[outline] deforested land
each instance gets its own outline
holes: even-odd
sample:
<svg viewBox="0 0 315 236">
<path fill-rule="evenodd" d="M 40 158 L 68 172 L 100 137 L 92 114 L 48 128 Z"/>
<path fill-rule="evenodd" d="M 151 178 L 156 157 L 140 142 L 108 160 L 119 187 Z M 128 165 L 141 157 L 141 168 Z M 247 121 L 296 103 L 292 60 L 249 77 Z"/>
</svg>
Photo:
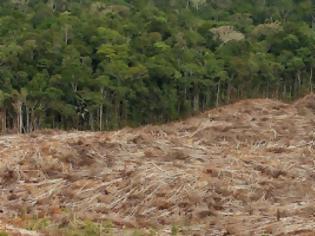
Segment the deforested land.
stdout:
<svg viewBox="0 0 315 236">
<path fill-rule="evenodd" d="M 314 84 L 315 50 L 315 9 L 313 0 L 0 0 L 0 235 L 42 236 L 210 236 L 315 235 L 315 171 L 315 105 Z"/>
<path fill-rule="evenodd" d="M 151 125 L 135 129 L 127 128 L 112 132 L 68 132 L 52 130 L 45 130 L 27 135 L 8 135 L 0 138 L 0 184 L 1 188 L 0 207 L 1 230 L 17 235 L 279 235 L 315 235 L 314 206 L 315 116 L 315 95 L 310 95 L 292 104 L 288 104 L 273 100 L 263 99 L 245 100 L 234 104 L 211 110 L 198 116 L 181 121 L 158 126 Z"/>
</svg>

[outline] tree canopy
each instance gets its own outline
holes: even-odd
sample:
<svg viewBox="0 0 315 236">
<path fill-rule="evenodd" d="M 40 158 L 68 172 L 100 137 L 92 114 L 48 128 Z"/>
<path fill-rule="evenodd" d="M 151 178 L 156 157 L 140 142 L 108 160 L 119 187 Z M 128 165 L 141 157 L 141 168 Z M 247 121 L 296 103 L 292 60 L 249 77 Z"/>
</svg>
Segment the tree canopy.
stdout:
<svg viewBox="0 0 315 236">
<path fill-rule="evenodd" d="M 292 99 L 313 90 L 313 69 L 315 65 L 315 8 L 311 0 L 131 0 L 2 0 L 0 7 L 0 123 L 2 132 L 12 129 L 21 132 L 29 132 L 41 128 L 96 130 L 112 129 L 127 125 L 133 126 L 149 123 L 164 122 L 180 118 L 216 105 L 228 103 L 237 99 L 255 97 L 270 97 L 286 99 Z"/>
</svg>

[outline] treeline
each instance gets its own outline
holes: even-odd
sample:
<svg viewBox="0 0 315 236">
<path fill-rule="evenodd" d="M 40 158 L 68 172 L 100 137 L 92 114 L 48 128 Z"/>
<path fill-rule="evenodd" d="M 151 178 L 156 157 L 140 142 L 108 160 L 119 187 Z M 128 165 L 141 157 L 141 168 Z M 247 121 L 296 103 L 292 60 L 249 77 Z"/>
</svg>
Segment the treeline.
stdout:
<svg viewBox="0 0 315 236">
<path fill-rule="evenodd" d="M 213 106 L 230 102 L 237 99 L 253 97 L 266 97 L 291 99 L 313 90 L 313 71 L 315 64 L 315 9 L 311 0 L 1 0 L 0 9 L 0 125 L 2 132 L 29 132 L 42 128 L 97 130 L 112 129 L 127 125 L 136 125 L 174 120 Z"/>
</svg>

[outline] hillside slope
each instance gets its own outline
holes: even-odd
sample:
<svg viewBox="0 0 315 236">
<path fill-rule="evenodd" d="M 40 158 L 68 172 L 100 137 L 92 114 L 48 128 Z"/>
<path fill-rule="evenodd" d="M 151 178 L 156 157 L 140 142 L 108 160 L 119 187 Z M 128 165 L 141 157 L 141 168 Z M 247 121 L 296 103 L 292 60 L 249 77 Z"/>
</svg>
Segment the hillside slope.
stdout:
<svg viewBox="0 0 315 236">
<path fill-rule="evenodd" d="M 238 103 L 215 109 L 196 117 L 179 122 L 158 126 L 148 126 L 136 129 L 127 128 L 116 132 L 99 133 L 79 132 L 44 131 L 27 135 L 0 136 L 0 218 L 2 222 L 22 228 L 27 226 L 28 220 L 45 218 L 50 223 L 38 228 L 38 232 L 47 235 L 56 235 L 58 230 L 76 221 L 87 220 L 94 222 L 112 222 L 114 235 L 128 235 L 126 230 L 131 229 L 154 229 L 162 235 L 170 235 L 177 231 L 178 235 L 315 235 L 315 206 L 314 202 L 315 190 L 315 156 L 314 151 L 315 95 L 309 95 L 293 104 L 288 104 L 266 99 L 245 100 Z"/>
</svg>

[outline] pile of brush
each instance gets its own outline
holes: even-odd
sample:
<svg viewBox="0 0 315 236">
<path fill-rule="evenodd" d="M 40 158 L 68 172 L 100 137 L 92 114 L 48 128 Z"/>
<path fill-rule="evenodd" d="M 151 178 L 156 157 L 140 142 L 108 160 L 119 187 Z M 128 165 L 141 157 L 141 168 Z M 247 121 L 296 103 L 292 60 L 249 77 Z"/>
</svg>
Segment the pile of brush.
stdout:
<svg viewBox="0 0 315 236">
<path fill-rule="evenodd" d="M 162 235 L 170 235 L 176 225 L 179 233 L 193 235 L 223 235 L 229 233 L 235 235 L 260 234 L 286 235 L 302 231 L 314 233 L 315 225 L 313 219 L 315 190 L 313 169 L 315 161 L 313 135 L 313 121 L 315 116 L 308 100 L 315 101 L 312 95 L 292 105 L 270 100 L 248 100 L 213 110 L 199 116 L 180 122 L 159 126 L 148 126 L 136 129 L 127 128 L 116 132 L 103 133 L 46 131 L 28 135 L 4 136 L 0 138 L 0 219 L 8 225 L 19 225 L 20 228 L 25 227 L 30 219 L 49 219 L 50 224 L 38 231 L 46 232 L 53 228 L 63 228 L 77 220 L 96 222 L 112 222 L 113 226 L 118 232 L 128 229 L 154 229 Z"/>
</svg>

